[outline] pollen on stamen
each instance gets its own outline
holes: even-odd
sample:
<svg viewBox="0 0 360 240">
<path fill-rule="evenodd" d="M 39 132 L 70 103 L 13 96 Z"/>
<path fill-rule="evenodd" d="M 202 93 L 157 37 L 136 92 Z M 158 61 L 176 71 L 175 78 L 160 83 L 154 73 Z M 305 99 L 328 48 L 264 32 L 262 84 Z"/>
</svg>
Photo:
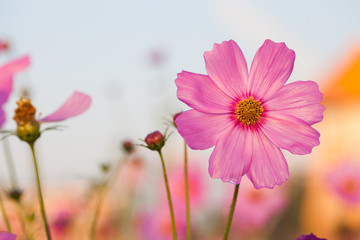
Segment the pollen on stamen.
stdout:
<svg viewBox="0 0 360 240">
<path fill-rule="evenodd" d="M 237 119 L 242 122 L 250 126 L 256 123 L 260 118 L 260 117 L 264 110 L 259 100 L 255 100 L 251 97 L 249 98 L 238 102 L 238 103 L 235 110 L 235 114 L 237 115 Z"/>
<path fill-rule="evenodd" d="M 32 122 L 37 120 L 35 120 L 35 116 L 36 110 L 31 103 L 31 100 L 24 98 L 20 98 L 20 99 L 17 103 L 18 107 L 15 111 L 15 114 L 13 118 L 16 121 L 17 125 L 23 125 L 28 122 Z"/>
</svg>

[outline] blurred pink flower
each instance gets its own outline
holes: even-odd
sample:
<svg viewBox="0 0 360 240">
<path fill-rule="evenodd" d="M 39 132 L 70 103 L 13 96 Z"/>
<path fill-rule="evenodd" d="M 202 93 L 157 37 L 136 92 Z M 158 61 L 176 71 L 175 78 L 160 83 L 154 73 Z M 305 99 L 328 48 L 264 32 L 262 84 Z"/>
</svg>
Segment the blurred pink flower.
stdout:
<svg viewBox="0 0 360 240">
<path fill-rule="evenodd" d="M 9 49 L 9 43 L 6 41 L 0 39 L 0 53 Z"/>
<path fill-rule="evenodd" d="M 296 240 L 328 240 L 324 238 L 319 238 L 317 237 L 312 233 L 308 235 L 303 235 L 297 238 Z"/>
<path fill-rule="evenodd" d="M 329 186 L 339 199 L 350 205 L 355 205 L 360 203 L 360 168 L 358 165 L 348 162 L 342 164 L 337 166 L 328 173 L 327 177 Z"/>
<path fill-rule="evenodd" d="M 152 212 L 145 214 L 142 218 L 141 222 L 142 232 L 141 230 L 142 235 L 141 239 L 148 240 L 169 240 L 173 239 L 172 228 L 170 214 L 169 210 L 161 204 L 161 205 L 155 207 Z M 175 212 L 176 224 L 176 230 L 178 239 L 185 239 L 186 233 L 186 223 L 185 214 L 179 214 L 179 212 Z"/>
<path fill-rule="evenodd" d="M 8 232 L 0 232 L 0 240 L 14 240 L 16 239 L 16 235 L 13 234 Z"/>
<path fill-rule="evenodd" d="M 263 228 L 268 224 L 269 224 L 274 217 L 283 211 L 286 207 L 288 203 L 288 200 L 282 188 L 277 188 L 273 190 L 267 189 L 254 189 L 251 185 L 250 181 L 244 179 L 240 187 L 236 210 L 234 215 L 236 224 L 243 230 L 251 230 Z"/>
<path fill-rule="evenodd" d="M 292 72 L 295 56 L 294 51 L 287 48 L 286 43 L 276 43 L 270 40 L 266 40 L 262 47 L 257 51 L 249 72 L 242 51 L 234 41 L 230 40 L 219 44 L 215 44 L 213 50 L 204 54 L 206 68 L 208 75 L 204 75 L 183 71 L 179 73 L 175 82 L 178 88 L 177 95 L 179 99 L 194 109 L 186 111 L 176 118 L 179 133 L 183 136 L 190 148 L 201 150 L 215 146 L 209 161 L 209 172 L 212 178 L 220 178 L 225 182 L 240 183 L 242 177 L 245 173 L 257 189 L 264 187 L 272 188 L 283 183 L 289 176 L 288 165 L 280 149 L 284 149 L 294 154 L 307 154 L 311 152 L 313 147 L 319 145 L 319 133 L 310 126 L 323 120 L 324 106 L 320 105 L 322 94 L 314 81 L 298 81 L 284 85 Z"/>
<path fill-rule="evenodd" d="M 20 58 L 14 60 L 0 67 L 0 127 L 4 124 L 5 120 L 5 113 L 2 108 L 3 104 L 5 104 L 6 103 L 13 88 L 13 78 L 15 74 L 27 68 L 30 64 L 30 59 L 27 55 Z"/>
<path fill-rule="evenodd" d="M 182 165 L 173 169 L 169 174 L 169 180 L 171 188 L 171 192 L 173 199 L 175 211 L 181 212 L 181 214 L 185 214 L 185 188 L 184 169 Z M 204 179 L 202 175 L 203 174 L 199 174 L 200 170 L 196 167 L 193 166 L 188 168 L 188 173 L 189 193 L 191 209 L 198 208 L 204 203 L 205 187 Z M 162 194 L 165 195 L 165 192 Z"/>
</svg>

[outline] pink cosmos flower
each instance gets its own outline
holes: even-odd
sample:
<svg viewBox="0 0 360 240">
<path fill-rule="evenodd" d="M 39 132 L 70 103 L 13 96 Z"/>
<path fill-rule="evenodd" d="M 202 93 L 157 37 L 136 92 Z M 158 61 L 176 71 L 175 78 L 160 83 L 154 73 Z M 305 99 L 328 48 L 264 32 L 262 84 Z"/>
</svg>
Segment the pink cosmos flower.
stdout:
<svg viewBox="0 0 360 240">
<path fill-rule="evenodd" d="M 2 108 L 3 104 L 5 104 L 6 103 L 13 88 L 13 78 L 15 74 L 27 68 L 30 64 L 30 59 L 27 55 L 20 58 L 14 60 L 0 67 L 0 127 L 4 124 L 5 120 L 5 113 Z"/>
<path fill-rule="evenodd" d="M 0 240 L 14 240 L 16 239 L 16 235 L 13 234 L 8 232 L 0 232 Z"/>
<path fill-rule="evenodd" d="M 342 200 L 346 203 L 350 205 L 355 205 L 360 203 L 360 167 L 354 164 L 348 162 L 340 165 L 335 168 L 329 173 L 327 177 L 329 185 L 332 191 L 336 194 L 338 198 Z"/>
<path fill-rule="evenodd" d="M 287 163 L 280 149 L 284 149 L 294 154 L 307 154 L 311 152 L 313 147 L 319 145 L 319 133 L 310 126 L 323 120 L 324 106 L 320 105 L 322 94 L 314 81 L 299 81 L 291 83 L 285 85 L 292 71 L 295 58 L 295 54 L 293 50 L 288 49 L 285 43 L 276 43 L 267 39 L 256 54 L 249 72 L 242 51 L 234 41 L 230 40 L 214 45 L 213 50 L 204 54 L 206 68 L 208 75 L 204 75 L 183 71 L 178 74 L 176 81 L 178 98 L 192 108 L 176 118 L 179 133 L 183 136 L 190 148 L 200 150 L 215 146 L 209 161 L 209 172 L 212 178 L 220 178 L 225 182 L 240 183 L 242 176 L 246 174 L 256 189 L 264 187 L 272 188 L 283 183 L 289 176 Z"/>
</svg>

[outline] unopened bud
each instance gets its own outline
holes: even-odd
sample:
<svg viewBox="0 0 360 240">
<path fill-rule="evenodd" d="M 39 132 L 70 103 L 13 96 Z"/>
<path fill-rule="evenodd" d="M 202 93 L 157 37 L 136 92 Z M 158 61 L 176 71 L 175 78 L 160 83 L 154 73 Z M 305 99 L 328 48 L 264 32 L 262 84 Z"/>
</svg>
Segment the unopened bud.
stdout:
<svg viewBox="0 0 360 240">
<path fill-rule="evenodd" d="M 122 143 L 122 148 L 125 153 L 130 154 L 134 151 L 134 145 L 132 141 L 127 140 Z"/>
<path fill-rule="evenodd" d="M 23 192 L 23 191 L 17 188 L 14 188 L 10 189 L 7 193 L 8 197 L 17 202 L 21 199 Z"/>
<path fill-rule="evenodd" d="M 163 146 L 164 146 L 165 142 L 165 138 L 158 130 L 147 135 L 145 139 L 145 143 L 147 144 L 147 148 L 151 149 L 149 150 L 160 151 Z"/>
<path fill-rule="evenodd" d="M 177 129 L 177 126 L 175 122 L 177 117 L 183 113 L 181 112 L 179 112 L 173 115 L 173 124 Z"/>
</svg>

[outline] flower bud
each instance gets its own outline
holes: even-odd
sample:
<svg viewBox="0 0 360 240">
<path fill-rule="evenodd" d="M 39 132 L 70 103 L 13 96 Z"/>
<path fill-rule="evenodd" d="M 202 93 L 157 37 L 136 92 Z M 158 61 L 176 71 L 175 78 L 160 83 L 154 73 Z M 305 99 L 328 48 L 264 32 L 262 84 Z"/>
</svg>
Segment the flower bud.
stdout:
<svg viewBox="0 0 360 240">
<path fill-rule="evenodd" d="M 14 188 L 10 189 L 7 193 L 8 197 L 17 202 L 21 199 L 23 192 L 23 191 L 17 188 Z"/>
<path fill-rule="evenodd" d="M 177 126 L 175 122 L 177 117 L 181 114 L 183 113 L 181 112 L 179 112 L 173 115 L 173 124 L 177 129 Z"/>
<path fill-rule="evenodd" d="M 15 114 L 13 118 L 16 122 L 17 123 L 17 127 L 16 134 L 20 139 L 29 143 L 33 143 L 37 140 L 36 139 L 40 137 L 40 124 L 35 118 L 36 109 L 34 108 L 29 99 L 21 98 L 20 99 L 17 103 L 18 107 L 15 111 Z"/>
<path fill-rule="evenodd" d="M 132 141 L 127 140 L 122 143 L 122 148 L 125 153 L 130 154 L 134 151 L 134 145 Z"/>
<path fill-rule="evenodd" d="M 147 135 L 145 139 L 145 143 L 147 144 L 147 148 L 151 149 L 149 150 L 160 151 L 163 146 L 164 146 L 165 142 L 165 138 L 162 133 L 161 134 L 158 130 Z"/>
</svg>

